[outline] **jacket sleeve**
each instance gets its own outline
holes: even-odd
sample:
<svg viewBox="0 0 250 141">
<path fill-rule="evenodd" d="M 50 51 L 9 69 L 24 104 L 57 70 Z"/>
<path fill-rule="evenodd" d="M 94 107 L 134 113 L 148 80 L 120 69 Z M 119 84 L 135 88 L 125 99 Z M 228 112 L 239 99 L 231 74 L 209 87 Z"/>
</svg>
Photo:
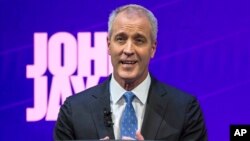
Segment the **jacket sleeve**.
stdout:
<svg viewBox="0 0 250 141">
<path fill-rule="evenodd" d="M 206 141 L 208 140 L 207 135 L 207 133 L 203 116 L 200 106 L 198 102 L 194 97 L 191 102 L 188 105 L 186 109 L 185 121 L 182 134 L 180 138 L 181 141 Z"/>
<path fill-rule="evenodd" d="M 66 99 L 63 105 L 61 106 L 56 123 L 54 130 L 54 140 L 73 140 L 75 138 L 74 135 L 72 121 L 72 112 L 70 103 L 69 99 Z"/>
</svg>

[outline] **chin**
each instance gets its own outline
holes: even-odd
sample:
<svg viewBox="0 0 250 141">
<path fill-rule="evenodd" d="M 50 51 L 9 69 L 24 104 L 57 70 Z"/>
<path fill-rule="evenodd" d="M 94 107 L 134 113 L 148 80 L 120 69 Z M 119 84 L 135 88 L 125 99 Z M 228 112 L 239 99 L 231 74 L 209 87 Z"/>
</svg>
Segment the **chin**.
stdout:
<svg viewBox="0 0 250 141">
<path fill-rule="evenodd" d="M 124 80 L 129 80 L 127 81 L 132 80 L 133 80 L 137 78 L 137 75 L 133 72 L 119 72 L 121 73 L 118 72 L 119 77 L 123 79 Z"/>
</svg>

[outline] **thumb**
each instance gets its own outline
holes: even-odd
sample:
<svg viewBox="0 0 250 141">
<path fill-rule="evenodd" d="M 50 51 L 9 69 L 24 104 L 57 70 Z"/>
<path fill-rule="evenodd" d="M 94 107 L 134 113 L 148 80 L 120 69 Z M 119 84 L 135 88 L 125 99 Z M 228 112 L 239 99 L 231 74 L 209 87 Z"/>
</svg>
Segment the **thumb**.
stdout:
<svg viewBox="0 0 250 141">
<path fill-rule="evenodd" d="M 141 132 L 137 130 L 136 133 L 136 139 L 139 140 L 144 140 L 144 138 L 141 133 Z"/>
<path fill-rule="evenodd" d="M 99 139 L 102 140 L 109 140 L 110 139 L 109 136 L 106 136 L 106 137 Z"/>
</svg>

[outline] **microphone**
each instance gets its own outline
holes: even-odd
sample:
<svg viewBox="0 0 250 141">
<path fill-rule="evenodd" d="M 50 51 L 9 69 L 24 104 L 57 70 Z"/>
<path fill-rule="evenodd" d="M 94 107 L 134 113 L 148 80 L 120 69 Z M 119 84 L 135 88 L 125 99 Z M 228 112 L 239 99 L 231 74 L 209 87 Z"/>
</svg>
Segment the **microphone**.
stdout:
<svg viewBox="0 0 250 141">
<path fill-rule="evenodd" d="M 112 112 L 108 110 L 105 108 L 103 112 L 104 114 L 104 123 L 106 127 L 110 127 L 113 126 L 114 123 L 112 121 L 112 116 L 111 118 Z"/>
</svg>

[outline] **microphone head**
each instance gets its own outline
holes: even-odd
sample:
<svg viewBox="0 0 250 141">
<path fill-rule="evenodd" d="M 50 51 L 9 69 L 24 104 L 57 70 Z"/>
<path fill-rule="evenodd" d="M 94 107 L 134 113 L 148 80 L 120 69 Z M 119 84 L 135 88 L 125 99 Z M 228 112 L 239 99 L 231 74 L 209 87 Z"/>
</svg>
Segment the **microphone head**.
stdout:
<svg viewBox="0 0 250 141">
<path fill-rule="evenodd" d="M 108 110 L 107 109 L 106 107 L 103 112 L 104 114 L 104 123 L 106 127 L 110 127 L 114 125 L 114 123 L 112 121 L 112 116 L 111 118 L 112 112 Z"/>
</svg>

